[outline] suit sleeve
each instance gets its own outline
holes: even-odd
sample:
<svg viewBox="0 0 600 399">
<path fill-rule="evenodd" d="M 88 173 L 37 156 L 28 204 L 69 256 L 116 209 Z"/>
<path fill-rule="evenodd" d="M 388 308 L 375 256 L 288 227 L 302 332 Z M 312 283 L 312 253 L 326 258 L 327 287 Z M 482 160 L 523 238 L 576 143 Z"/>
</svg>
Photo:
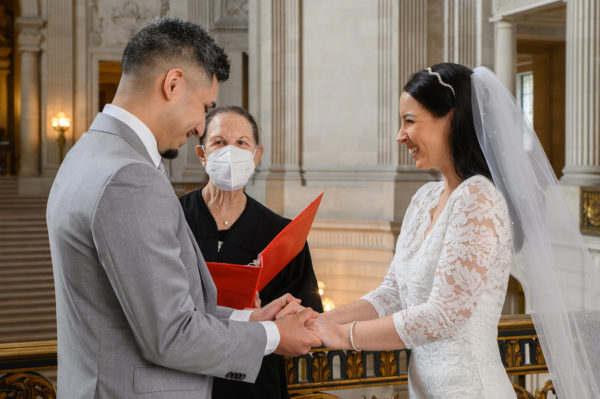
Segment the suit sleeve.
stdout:
<svg viewBox="0 0 600 399">
<path fill-rule="evenodd" d="M 244 381 L 253 382 L 260 368 L 266 343 L 265 329 L 258 323 L 240 322 L 222 319 L 229 310 L 219 309 L 219 317 L 205 312 L 203 303 L 194 303 L 191 293 L 190 279 L 186 268 L 181 259 L 182 246 L 178 239 L 178 232 L 183 226 L 180 206 L 168 182 L 156 169 L 143 164 L 133 164 L 120 169 L 107 183 L 98 201 L 92 219 L 92 233 L 100 260 L 116 295 L 143 356 L 149 361 L 161 366 L 194 373 L 224 377 L 232 372 L 245 375 Z"/>
</svg>

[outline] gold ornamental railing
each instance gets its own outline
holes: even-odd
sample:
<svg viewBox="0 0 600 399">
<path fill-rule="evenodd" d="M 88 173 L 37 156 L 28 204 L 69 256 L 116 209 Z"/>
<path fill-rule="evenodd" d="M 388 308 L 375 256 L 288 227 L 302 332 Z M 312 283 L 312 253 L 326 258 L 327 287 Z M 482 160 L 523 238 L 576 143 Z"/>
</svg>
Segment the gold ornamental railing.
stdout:
<svg viewBox="0 0 600 399">
<path fill-rule="evenodd" d="M 363 389 L 372 386 L 399 385 L 408 383 L 408 363 L 411 351 L 403 350 L 380 352 L 361 351 L 363 352 L 323 349 L 316 349 L 304 356 L 286 360 L 288 388 L 293 399 L 337 398 L 332 394 L 323 392 L 344 389 L 359 388 Z M 518 377 L 513 385 L 519 399 L 546 399 L 549 392 L 555 393 L 551 381 L 547 381 L 542 388 L 532 393 L 525 389 L 525 375 L 549 373 L 530 315 L 502 316 L 498 326 L 498 343 L 501 356 L 508 375 Z M 369 399 L 376 398 L 370 395 Z"/>
<path fill-rule="evenodd" d="M 376 386 L 407 384 L 410 352 L 406 350 L 375 352 L 364 352 L 334 350 L 318 348 L 303 356 L 285 360 L 288 385 L 291 396 L 296 399 L 336 398 L 335 394 L 323 392 L 356 388 L 363 390 Z M 57 341 L 41 341 L 9 344 L 0 344 L 0 399 L 19 398 L 27 399 L 32 398 L 54 399 L 56 394 L 51 382 L 37 372 L 57 368 Z M 502 316 L 498 326 L 498 345 L 508 376 L 517 376 L 513 385 L 519 399 L 546 399 L 549 392 L 555 393 L 551 381 L 547 381 L 543 387 L 529 393 L 525 388 L 525 374 L 544 374 L 548 372 L 544 357 L 530 316 L 526 315 Z M 376 397 L 369 395 L 370 399 Z"/>
</svg>

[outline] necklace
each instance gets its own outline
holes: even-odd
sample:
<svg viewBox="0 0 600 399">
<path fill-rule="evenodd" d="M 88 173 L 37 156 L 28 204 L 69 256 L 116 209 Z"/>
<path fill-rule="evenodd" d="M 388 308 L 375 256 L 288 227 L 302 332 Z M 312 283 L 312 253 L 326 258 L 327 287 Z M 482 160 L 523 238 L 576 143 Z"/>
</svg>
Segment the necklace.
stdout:
<svg viewBox="0 0 600 399">
<path fill-rule="evenodd" d="M 214 203 L 208 200 L 209 193 L 203 190 L 202 195 L 204 201 L 218 226 L 222 224 L 225 228 L 229 228 L 231 224 L 237 220 L 245 208 L 247 200 L 244 194 L 239 200 L 234 201 L 234 203 L 229 206 L 225 212 L 223 212 L 223 202 L 221 201 Z"/>
</svg>

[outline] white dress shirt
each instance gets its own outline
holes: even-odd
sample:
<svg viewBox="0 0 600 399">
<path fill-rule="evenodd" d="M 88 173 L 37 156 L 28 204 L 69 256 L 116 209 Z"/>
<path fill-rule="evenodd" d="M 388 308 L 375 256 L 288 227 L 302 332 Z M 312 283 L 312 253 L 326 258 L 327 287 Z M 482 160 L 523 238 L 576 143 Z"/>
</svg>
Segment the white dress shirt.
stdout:
<svg viewBox="0 0 600 399">
<path fill-rule="evenodd" d="M 103 113 L 115 118 L 124 123 L 132 129 L 140 139 L 144 145 L 154 164 L 158 168 L 161 162 L 161 156 L 158 150 L 156 138 L 150 129 L 138 118 L 129 112 L 122 108 L 111 104 L 106 104 L 103 109 Z M 277 327 L 273 321 L 263 321 L 259 322 L 264 326 L 267 336 L 267 342 L 264 353 L 266 355 L 273 353 L 279 344 L 280 340 L 280 335 Z M 234 310 L 230 317 L 231 320 L 240 321 L 248 321 L 252 312 L 247 310 Z"/>
</svg>

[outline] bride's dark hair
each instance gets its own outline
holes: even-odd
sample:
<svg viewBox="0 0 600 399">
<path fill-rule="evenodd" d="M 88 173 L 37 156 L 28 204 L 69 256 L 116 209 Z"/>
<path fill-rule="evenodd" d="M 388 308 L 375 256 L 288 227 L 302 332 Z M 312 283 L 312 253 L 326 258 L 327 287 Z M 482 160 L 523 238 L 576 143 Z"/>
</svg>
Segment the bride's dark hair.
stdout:
<svg viewBox="0 0 600 399">
<path fill-rule="evenodd" d="M 471 78 L 472 70 L 462 65 L 451 63 L 440 63 L 431 67 L 431 71 L 439 73 L 443 82 L 452 86 L 454 92 L 448 87 L 441 84 L 436 75 L 424 70 L 414 73 L 402 89 L 411 96 L 436 117 L 442 117 L 446 115 L 453 109 L 455 110 L 451 125 L 450 142 L 452 155 L 458 176 L 463 179 L 479 174 L 486 176 L 491 180 L 491 174 L 479 144 L 474 126 L 471 101 Z"/>
</svg>

